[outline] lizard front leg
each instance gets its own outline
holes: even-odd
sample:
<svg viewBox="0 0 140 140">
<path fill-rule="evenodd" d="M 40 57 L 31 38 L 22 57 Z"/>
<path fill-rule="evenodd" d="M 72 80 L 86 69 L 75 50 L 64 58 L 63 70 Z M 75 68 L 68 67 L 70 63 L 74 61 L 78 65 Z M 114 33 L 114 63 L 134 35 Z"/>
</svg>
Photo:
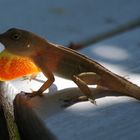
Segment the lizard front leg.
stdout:
<svg viewBox="0 0 140 140">
<path fill-rule="evenodd" d="M 95 85 L 99 83 L 100 81 L 100 76 L 93 72 L 86 72 L 82 73 L 76 76 L 77 75 L 73 75 L 72 79 L 77 85 L 82 92 L 85 96 L 81 98 L 80 96 L 79 99 L 80 100 L 89 100 L 93 103 L 95 103 L 95 98 L 92 96 L 91 91 L 88 86 L 89 85 Z"/>
<path fill-rule="evenodd" d="M 29 97 L 40 96 L 42 96 L 44 91 L 50 87 L 54 81 L 55 80 L 54 77 L 53 73 L 47 68 L 47 71 L 43 71 L 43 74 L 48 78 L 46 82 L 40 87 L 38 91 L 34 91 L 31 93 L 26 93 L 24 94 L 28 94 Z"/>
</svg>

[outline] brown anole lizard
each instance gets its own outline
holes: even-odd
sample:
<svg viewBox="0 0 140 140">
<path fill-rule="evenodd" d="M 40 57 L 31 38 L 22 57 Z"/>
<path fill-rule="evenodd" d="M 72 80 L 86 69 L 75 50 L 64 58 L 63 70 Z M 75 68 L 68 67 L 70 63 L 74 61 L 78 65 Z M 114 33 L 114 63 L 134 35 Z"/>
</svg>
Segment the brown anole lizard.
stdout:
<svg viewBox="0 0 140 140">
<path fill-rule="evenodd" d="M 51 86 L 55 79 L 54 74 L 64 78 L 69 79 L 75 82 L 82 92 L 87 98 L 88 99 L 94 100 L 94 98 L 91 93 L 91 91 L 88 85 L 96 85 L 104 87 L 110 90 L 112 90 L 140 99 L 140 87 L 130 82 L 124 78 L 110 71 L 104 67 L 100 64 L 79 53 L 78 52 L 68 48 L 63 47 L 63 46 L 51 43 L 48 41 L 28 31 L 23 30 L 14 28 L 13 28 L 1 34 L 0 35 L 0 42 L 4 45 L 6 50 L 13 54 L 18 56 L 22 56 L 30 58 L 35 64 L 36 66 L 40 68 L 44 75 L 48 78 L 46 82 L 42 85 L 38 91 L 34 91 L 33 93 L 30 93 L 30 96 L 42 95 L 45 90 Z"/>
</svg>

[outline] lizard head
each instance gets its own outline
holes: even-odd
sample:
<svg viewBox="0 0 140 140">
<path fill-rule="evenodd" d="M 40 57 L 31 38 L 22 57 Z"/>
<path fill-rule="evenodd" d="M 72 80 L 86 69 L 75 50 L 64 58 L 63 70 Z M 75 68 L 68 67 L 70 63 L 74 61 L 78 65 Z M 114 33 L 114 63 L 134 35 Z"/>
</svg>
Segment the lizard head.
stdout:
<svg viewBox="0 0 140 140">
<path fill-rule="evenodd" d="M 17 55 L 30 57 L 37 54 L 38 51 L 39 53 L 40 46 L 42 46 L 44 45 L 39 43 L 46 42 L 45 40 L 37 36 L 30 32 L 24 30 L 13 28 L 12 28 L 7 31 L 1 34 L 0 35 L 0 42 L 4 45 L 5 49 L 9 51 L 9 52 Z"/>
</svg>

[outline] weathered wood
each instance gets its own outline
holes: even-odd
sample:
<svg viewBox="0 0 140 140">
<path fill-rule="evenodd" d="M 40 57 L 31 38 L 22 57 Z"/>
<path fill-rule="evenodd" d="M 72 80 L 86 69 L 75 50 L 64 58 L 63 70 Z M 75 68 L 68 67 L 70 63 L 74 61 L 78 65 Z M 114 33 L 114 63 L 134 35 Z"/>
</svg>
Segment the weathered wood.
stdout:
<svg viewBox="0 0 140 140">
<path fill-rule="evenodd" d="M 14 103 L 15 109 L 15 116 L 21 135 L 24 140 L 28 139 L 41 140 L 48 140 L 46 139 L 53 140 L 55 139 L 60 140 L 78 140 L 76 139 L 84 140 L 86 139 L 91 140 L 95 139 L 96 140 L 105 138 L 108 139 L 117 139 L 122 137 L 126 140 L 129 136 L 130 140 L 133 138 L 133 134 L 129 133 L 134 129 L 138 129 L 140 120 L 139 119 L 140 114 L 139 111 L 140 110 L 139 105 L 139 101 L 132 98 L 123 96 L 124 97 L 117 97 L 119 96 L 114 97 L 116 93 L 110 93 L 110 97 L 108 91 L 106 92 L 103 90 L 98 90 L 97 95 L 101 97 L 98 99 L 96 95 L 97 106 L 88 102 L 77 103 L 66 107 L 62 106 L 64 105 L 63 99 L 69 99 L 75 96 L 80 96 L 80 91 L 76 88 L 71 88 L 55 92 L 54 94 L 45 94 L 44 98 L 37 97 L 31 98 L 33 99 L 27 98 L 24 94 L 20 94 L 16 96 Z M 138 131 L 133 132 L 136 137 L 140 136 L 139 135 Z M 94 95 L 95 94 L 95 90 L 93 90 Z M 132 114 L 127 112 L 133 112 Z M 128 115 L 126 118 L 126 113 Z M 105 96 L 105 98 L 101 98 Z"/>
<path fill-rule="evenodd" d="M 10 140 L 20 140 L 19 133 L 18 135 L 18 130 L 15 123 L 14 119 L 13 108 L 13 100 L 17 91 L 16 89 L 15 89 L 7 83 L 3 82 L 0 82 L 0 94 L 1 106 L 3 110 L 4 116 L 5 117 L 8 130 L 9 134 Z"/>
<path fill-rule="evenodd" d="M 115 28 L 100 34 L 97 34 L 97 36 L 92 37 L 85 40 L 80 41 L 82 42 L 76 43 L 73 42 L 68 45 L 69 48 L 76 50 L 81 49 L 85 47 L 89 47 L 87 46 L 92 45 L 99 42 L 114 36 L 119 35 L 123 33 L 134 29 L 140 27 L 140 18 L 138 18 L 136 19 L 124 24 L 125 25 L 121 25 Z"/>
<path fill-rule="evenodd" d="M 18 126 L 19 131 L 21 136 L 23 140 L 31 139 L 38 140 L 55 140 L 56 138 L 47 127 L 43 121 L 37 116 L 41 114 L 36 115 L 38 114 L 33 110 L 37 108 L 35 107 L 34 109 L 34 105 L 37 106 L 34 104 L 32 104 L 32 99 L 27 97 L 27 96 L 23 94 L 18 94 L 20 95 L 17 95 L 14 101 L 14 106 L 15 120 Z M 45 105 L 44 107 L 44 112 L 45 110 Z M 37 97 L 38 99 L 41 97 Z M 40 100 L 44 100 L 43 98 Z M 47 122 L 47 118 L 43 118 L 46 119 Z M 46 110 L 47 112 L 47 109 Z"/>
</svg>

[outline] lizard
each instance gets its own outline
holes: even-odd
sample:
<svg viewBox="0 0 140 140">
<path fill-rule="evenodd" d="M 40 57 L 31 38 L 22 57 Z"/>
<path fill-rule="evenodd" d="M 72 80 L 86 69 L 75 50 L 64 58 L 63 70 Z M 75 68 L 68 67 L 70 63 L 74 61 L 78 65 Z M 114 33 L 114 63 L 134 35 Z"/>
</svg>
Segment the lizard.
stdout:
<svg viewBox="0 0 140 140">
<path fill-rule="evenodd" d="M 50 87 L 53 83 L 55 81 L 54 74 L 55 74 L 63 78 L 68 79 L 74 81 L 81 91 L 86 98 L 86 100 L 89 100 L 94 102 L 95 98 L 94 97 L 91 93 L 91 91 L 88 85 L 95 85 L 107 88 L 108 90 L 112 90 L 121 93 L 125 95 L 131 96 L 137 99 L 140 99 L 140 87 L 134 84 L 122 77 L 112 72 L 97 62 L 78 52 L 69 48 L 64 47 L 64 46 L 52 43 L 45 39 L 31 32 L 24 30 L 15 28 L 11 28 L 5 32 L 0 34 L 0 42 L 4 45 L 6 50 L 10 53 L 21 57 L 26 57 L 30 59 L 43 73 L 47 78 L 46 82 L 44 82 L 42 86 L 36 91 L 31 92 L 33 93 L 27 94 L 31 97 L 38 96 L 42 96 L 44 91 Z"/>
</svg>

